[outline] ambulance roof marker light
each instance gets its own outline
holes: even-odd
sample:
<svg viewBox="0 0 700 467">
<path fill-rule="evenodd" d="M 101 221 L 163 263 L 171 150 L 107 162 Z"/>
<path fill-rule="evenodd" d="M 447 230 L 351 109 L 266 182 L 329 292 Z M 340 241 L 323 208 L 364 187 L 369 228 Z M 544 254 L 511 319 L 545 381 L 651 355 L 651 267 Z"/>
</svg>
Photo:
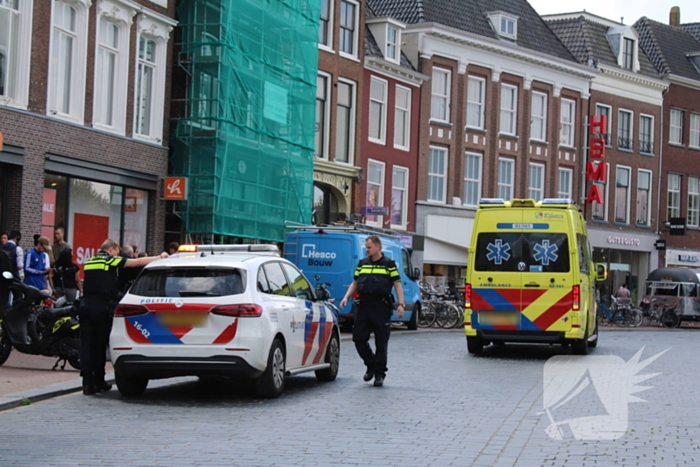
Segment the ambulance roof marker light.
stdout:
<svg viewBox="0 0 700 467">
<path fill-rule="evenodd" d="M 500 198 L 481 198 L 479 201 L 479 206 L 482 207 L 487 208 L 502 207 L 506 207 L 506 203 L 504 199 Z"/>
</svg>

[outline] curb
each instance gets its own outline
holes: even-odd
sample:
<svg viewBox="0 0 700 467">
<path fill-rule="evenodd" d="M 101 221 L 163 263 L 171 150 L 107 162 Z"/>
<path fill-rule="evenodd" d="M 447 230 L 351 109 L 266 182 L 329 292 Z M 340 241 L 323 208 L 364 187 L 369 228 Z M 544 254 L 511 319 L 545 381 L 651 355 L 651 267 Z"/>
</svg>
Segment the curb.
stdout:
<svg viewBox="0 0 700 467">
<path fill-rule="evenodd" d="M 25 405 L 29 405 L 34 403 L 68 394 L 77 393 L 82 390 L 82 380 L 80 378 L 70 381 L 68 381 L 4 396 L 0 396 L 0 412 Z M 110 373 L 105 375 L 105 381 L 114 385 L 114 373 Z M 421 329 L 417 332 L 443 332 L 451 330 L 435 329 L 427 328 L 429 329 Z M 353 335 L 346 333 L 341 333 L 341 341 L 351 341 Z M 405 334 L 410 335 L 414 333 L 413 331 L 407 332 L 396 333 L 395 336 Z M 179 378 L 171 384 L 178 384 L 182 381 Z M 171 383 L 167 383 L 163 385 L 168 385 Z"/>
</svg>

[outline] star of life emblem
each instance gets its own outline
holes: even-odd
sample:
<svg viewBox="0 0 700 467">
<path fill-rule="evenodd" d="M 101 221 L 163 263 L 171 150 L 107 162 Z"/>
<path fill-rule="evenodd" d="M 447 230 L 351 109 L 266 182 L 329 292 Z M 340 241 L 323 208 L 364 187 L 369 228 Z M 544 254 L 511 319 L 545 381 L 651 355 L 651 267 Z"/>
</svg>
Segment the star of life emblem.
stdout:
<svg viewBox="0 0 700 467">
<path fill-rule="evenodd" d="M 487 245 L 487 249 L 489 252 L 486 256 L 487 259 L 494 262 L 497 265 L 501 265 L 504 260 L 508 261 L 511 256 L 508 252 L 512 249 L 509 244 L 503 244 L 501 239 L 497 239 L 494 243 L 490 243 Z"/>
<path fill-rule="evenodd" d="M 532 258 L 536 261 L 541 262 L 541 264 L 547 266 L 551 262 L 555 262 L 559 256 L 555 253 L 558 251 L 558 246 L 555 244 L 550 245 L 549 240 L 543 240 L 541 244 L 536 244 L 534 247 L 535 253 Z"/>
</svg>

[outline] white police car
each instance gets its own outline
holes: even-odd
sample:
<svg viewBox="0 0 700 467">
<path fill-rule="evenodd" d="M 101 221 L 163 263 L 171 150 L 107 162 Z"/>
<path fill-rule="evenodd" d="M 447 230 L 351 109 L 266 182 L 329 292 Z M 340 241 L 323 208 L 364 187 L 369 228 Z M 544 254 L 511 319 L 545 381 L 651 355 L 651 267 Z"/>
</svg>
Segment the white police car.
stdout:
<svg viewBox="0 0 700 467">
<path fill-rule="evenodd" d="M 339 364 L 340 344 L 337 316 L 322 301 L 325 290 L 315 291 L 300 271 L 288 261 L 280 257 L 276 245 L 183 245 L 179 254 L 148 264 L 115 310 L 109 350 L 118 389 L 125 397 L 144 393 L 150 379 L 189 375 L 202 377 L 217 376 L 253 379 L 260 397 L 276 398 L 283 392 L 286 376 L 312 371 L 320 381 L 331 381 L 336 378 Z"/>
</svg>

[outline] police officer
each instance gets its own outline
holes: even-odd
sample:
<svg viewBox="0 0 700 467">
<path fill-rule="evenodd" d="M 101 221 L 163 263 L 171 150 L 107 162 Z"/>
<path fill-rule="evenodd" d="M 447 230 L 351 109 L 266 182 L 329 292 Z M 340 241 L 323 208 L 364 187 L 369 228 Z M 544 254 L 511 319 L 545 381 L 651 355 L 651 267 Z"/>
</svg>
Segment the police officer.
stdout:
<svg viewBox="0 0 700 467">
<path fill-rule="evenodd" d="M 353 340 L 360 356 L 363 360 L 367 368 L 363 379 L 368 382 L 374 378 L 374 386 L 379 387 L 383 386 L 386 371 L 388 342 L 390 335 L 391 318 L 393 310 L 393 298 L 391 294 L 392 287 L 395 288 L 398 300 L 397 311 L 399 318 L 403 317 L 404 310 L 403 291 L 400 280 L 400 276 L 394 261 L 386 257 L 381 251 L 381 240 L 377 235 L 371 235 L 365 242 L 367 257 L 360 260 L 356 269 L 353 281 L 340 304 L 341 309 L 345 307 L 349 298 L 357 292 L 359 296 L 359 301 L 355 318 L 353 332 Z M 373 352 L 369 344 L 369 336 L 373 331 L 375 338 L 376 353 Z"/>
<path fill-rule="evenodd" d="M 81 346 L 80 356 L 81 360 L 81 375 L 83 379 L 83 394 L 88 395 L 94 394 L 100 391 L 109 391 L 112 386 L 104 381 L 105 374 L 106 353 L 111 325 L 111 314 L 112 308 L 119 298 L 118 287 L 120 274 L 125 267 L 136 267 L 143 266 L 160 258 L 167 258 L 168 254 L 164 252 L 157 256 L 127 259 L 120 256 L 120 248 L 118 243 L 108 239 L 102 245 L 99 254 L 84 263 L 84 271 L 83 297 L 79 311 Z"/>
</svg>

